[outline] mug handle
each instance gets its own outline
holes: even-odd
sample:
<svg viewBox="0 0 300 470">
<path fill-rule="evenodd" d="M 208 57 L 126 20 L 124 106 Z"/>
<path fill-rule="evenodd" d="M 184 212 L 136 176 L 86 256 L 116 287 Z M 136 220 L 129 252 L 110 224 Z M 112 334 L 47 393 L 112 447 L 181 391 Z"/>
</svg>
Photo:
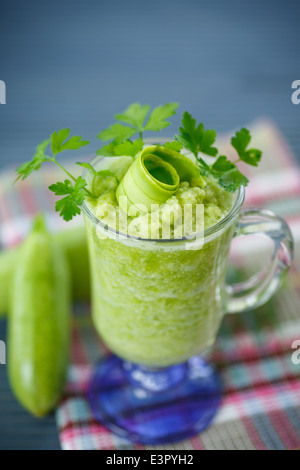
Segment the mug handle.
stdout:
<svg viewBox="0 0 300 470">
<path fill-rule="evenodd" d="M 289 227 L 285 221 L 270 210 L 254 210 L 242 210 L 239 225 L 234 236 L 258 235 L 270 238 L 273 242 L 273 252 L 269 263 L 246 281 L 227 286 L 227 304 L 226 313 L 237 313 L 256 308 L 268 301 L 279 288 L 285 275 L 288 271 L 291 265 L 293 257 L 293 239 Z"/>
</svg>

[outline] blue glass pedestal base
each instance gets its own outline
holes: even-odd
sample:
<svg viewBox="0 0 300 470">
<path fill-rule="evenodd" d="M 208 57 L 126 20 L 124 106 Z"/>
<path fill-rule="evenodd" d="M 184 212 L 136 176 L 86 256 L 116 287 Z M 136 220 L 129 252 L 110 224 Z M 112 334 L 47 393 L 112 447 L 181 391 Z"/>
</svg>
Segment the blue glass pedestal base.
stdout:
<svg viewBox="0 0 300 470">
<path fill-rule="evenodd" d="M 219 378 L 214 369 L 202 359 L 198 357 L 191 358 L 187 363 L 170 367 L 165 369 L 150 369 L 135 365 L 122 360 L 115 356 L 110 356 L 102 361 L 98 365 L 88 391 L 88 396 L 95 418 L 117 435 L 144 444 L 161 444 L 179 441 L 197 434 L 207 428 L 217 411 L 221 400 L 221 386 Z"/>
</svg>

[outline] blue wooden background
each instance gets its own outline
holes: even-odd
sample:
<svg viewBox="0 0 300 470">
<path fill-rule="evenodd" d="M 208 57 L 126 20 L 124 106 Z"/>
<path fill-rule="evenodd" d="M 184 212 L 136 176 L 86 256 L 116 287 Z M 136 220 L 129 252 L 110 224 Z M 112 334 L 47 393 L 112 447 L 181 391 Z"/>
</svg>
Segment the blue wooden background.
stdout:
<svg viewBox="0 0 300 470">
<path fill-rule="evenodd" d="M 300 155 L 300 107 L 291 103 L 291 83 L 300 77 L 300 31 L 299 26 L 300 2 L 289 0 L 224 1 L 220 0 L 154 0 L 150 1 L 132 0 L 52 0 L 46 3 L 39 0 L 15 1 L 2 0 L 0 4 L 0 79 L 7 83 L 7 105 L 0 105 L 0 169 L 30 158 L 37 143 L 48 137 L 52 131 L 61 127 L 71 127 L 72 132 L 93 140 L 90 152 L 100 146 L 95 137 L 100 130 L 111 123 L 113 114 L 121 111 L 130 103 L 136 101 L 156 105 L 169 101 L 179 101 L 181 105 L 179 113 L 170 129 L 171 134 L 178 128 L 180 113 L 187 109 L 212 128 L 222 131 L 246 124 L 253 119 L 262 116 L 272 117 L 277 123 L 299 159 Z M 20 409 L 10 393 L 6 379 L 6 367 L 0 365 L 0 449 L 28 448 L 33 449 L 59 448 L 53 416 L 43 421 L 36 421 Z M 3 320 L 0 324 L 0 340 L 5 337 L 5 326 Z"/>
</svg>

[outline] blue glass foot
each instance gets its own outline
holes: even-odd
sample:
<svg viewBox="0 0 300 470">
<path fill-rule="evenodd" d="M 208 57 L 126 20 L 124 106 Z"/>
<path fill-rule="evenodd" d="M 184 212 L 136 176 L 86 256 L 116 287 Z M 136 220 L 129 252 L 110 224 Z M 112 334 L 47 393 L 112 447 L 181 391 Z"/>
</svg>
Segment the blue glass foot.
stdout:
<svg viewBox="0 0 300 470">
<path fill-rule="evenodd" d="M 126 362 L 115 356 L 111 356 L 100 362 L 92 379 L 88 392 L 88 396 L 95 418 L 119 436 L 144 444 L 161 444 L 179 441 L 197 434 L 207 428 L 217 411 L 221 401 L 221 386 L 219 378 L 214 369 L 202 359 L 198 357 L 191 358 L 187 363 L 170 367 L 165 369 L 151 369 Z"/>
</svg>

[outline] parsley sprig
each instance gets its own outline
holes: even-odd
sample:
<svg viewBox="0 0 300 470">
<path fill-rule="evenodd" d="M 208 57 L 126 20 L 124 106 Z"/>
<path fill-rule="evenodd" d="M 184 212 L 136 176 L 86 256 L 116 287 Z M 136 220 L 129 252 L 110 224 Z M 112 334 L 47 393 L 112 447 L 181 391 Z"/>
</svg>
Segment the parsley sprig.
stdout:
<svg viewBox="0 0 300 470">
<path fill-rule="evenodd" d="M 56 212 L 60 212 L 60 214 L 66 222 L 70 220 L 76 215 L 81 213 L 80 207 L 85 199 L 86 195 L 83 190 L 86 190 L 87 183 L 86 180 L 79 176 L 76 181 L 74 185 L 67 179 L 63 182 L 59 182 L 50 186 L 49 189 L 54 192 L 58 196 L 65 196 L 57 201 L 55 205 Z"/>
<path fill-rule="evenodd" d="M 184 112 L 182 119 L 182 125 L 172 141 L 164 144 L 165 148 L 178 152 L 184 148 L 192 152 L 196 159 L 201 175 L 215 178 L 220 186 L 227 191 L 233 192 L 242 185 L 247 185 L 248 179 L 239 170 L 237 163 L 241 161 L 253 166 L 257 166 L 261 158 L 262 152 L 254 148 L 249 148 L 251 137 L 249 130 L 243 128 L 232 137 L 231 144 L 237 153 L 237 159 L 233 162 L 224 155 L 219 155 L 218 149 L 214 146 L 216 139 L 216 132 L 212 130 L 205 130 L 203 123 L 197 123 L 190 113 Z M 51 185 L 49 189 L 56 195 L 62 197 L 55 203 L 55 208 L 67 222 L 81 212 L 81 207 L 86 197 L 97 198 L 96 187 L 97 178 L 114 177 L 118 185 L 120 183 L 115 173 L 110 170 L 97 170 L 88 162 L 76 162 L 79 166 L 83 167 L 91 173 L 91 183 L 87 189 L 88 183 L 82 176 L 76 177 L 69 172 L 57 159 L 57 155 L 66 150 L 77 150 L 91 143 L 78 136 L 70 137 L 70 129 L 62 129 L 58 132 L 54 132 L 49 139 L 45 140 L 38 145 L 32 159 L 19 166 L 16 171 L 17 175 L 16 180 L 25 179 L 34 171 L 38 170 L 44 162 L 53 162 L 66 173 L 69 178 Z M 111 141 L 96 152 L 98 155 L 109 156 L 129 156 L 133 158 L 142 150 L 144 145 L 143 138 L 144 131 L 160 131 L 170 125 L 168 118 L 175 114 L 179 103 L 169 103 L 156 107 L 150 113 L 150 106 L 133 103 L 123 113 L 114 115 L 117 122 L 98 134 L 98 138 L 105 142 Z M 211 164 L 203 158 L 203 154 L 215 159 Z M 51 155 L 46 154 L 49 144 L 51 148 Z M 130 140 L 135 134 L 139 134 L 136 140 Z"/>
<path fill-rule="evenodd" d="M 66 196 L 56 202 L 55 208 L 66 221 L 68 221 L 81 212 L 80 208 L 86 196 L 93 197 L 97 196 L 86 188 L 88 182 L 80 176 L 77 178 L 70 173 L 56 158 L 56 155 L 66 150 L 77 150 L 84 146 L 88 145 L 90 142 L 82 139 L 80 136 L 74 136 L 69 139 L 70 129 L 62 129 L 58 132 L 54 132 L 49 139 L 45 140 L 37 146 L 36 151 L 32 159 L 18 167 L 16 171 L 17 175 L 16 180 L 25 179 L 34 171 L 38 170 L 44 162 L 53 162 L 65 172 L 70 179 L 67 179 L 63 182 L 59 182 L 50 186 L 49 189 L 59 196 Z M 51 145 L 52 156 L 46 154 L 46 150 L 50 143 Z"/>
<path fill-rule="evenodd" d="M 197 124 L 195 119 L 187 111 L 183 114 L 182 125 L 179 129 L 179 134 L 175 135 L 175 140 L 183 145 L 186 149 L 191 151 L 196 158 L 201 175 L 206 176 L 211 176 L 216 179 L 221 187 L 230 192 L 235 192 L 241 185 L 245 186 L 249 183 L 247 177 L 241 173 L 236 164 L 241 161 L 253 166 L 257 166 L 262 156 L 262 151 L 252 148 L 248 149 L 251 140 L 251 136 L 249 130 L 244 128 L 237 132 L 231 140 L 231 144 L 238 154 L 238 158 L 233 162 L 223 155 L 219 155 L 218 149 L 214 146 L 216 139 L 216 132 L 213 130 L 205 130 L 203 123 Z M 201 153 L 217 159 L 211 166 L 202 158 Z"/>
<path fill-rule="evenodd" d="M 171 125 L 167 119 L 175 114 L 178 104 L 174 102 L 158 106 L 152 110 L 146 123 L 145 120 L 150 110 L 150 105 L 143 105 L 136 103 L 131 104 L 123 113 L 115 115 L 115 119 L 119 121 L 108 128 L 100 132 L 97 137 L 104 142 L 112 140 L 109 144 L 105 145 L 97 151 L 97 155 L 112 156 L 130 156 L 134 157 L 144 147 L 143 136 L 144 131 L 159 131 Z M 131 137 L 138 133 L 139 138 L 132 143 Z"/>
</svg>

